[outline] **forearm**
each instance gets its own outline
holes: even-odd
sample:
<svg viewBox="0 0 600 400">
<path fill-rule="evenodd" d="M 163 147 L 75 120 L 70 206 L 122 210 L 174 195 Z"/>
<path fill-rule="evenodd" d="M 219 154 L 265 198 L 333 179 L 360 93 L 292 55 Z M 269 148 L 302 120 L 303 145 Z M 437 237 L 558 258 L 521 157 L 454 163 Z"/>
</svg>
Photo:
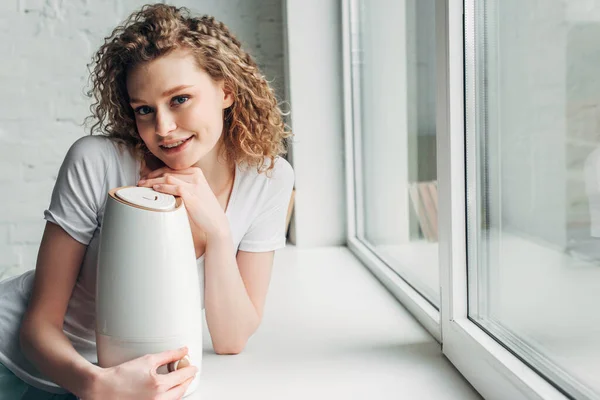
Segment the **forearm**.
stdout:
<svg viewBox="0 0 600 400">
<path fill-rule="evenodd" d="M 217 353 L 237 354 L 241 351 L 249 338 L 255 331 L 259 324 L 259 317 L 255 307 L 250 299 L 239 271 L 229 230 L 207 237 L 207 242 L 205 258 L 205 301 L 206 317 L 214 348 Z"/>
<path fill-rule="evenodd" d="M 54 382 L 81 398 L 86 398 L 101 368 L 89 362 L 76 351 L 61 329 L 50 323 L 44 323 L 42 327 L 39 322 L 35 327 L 31 326 L 24 326 L 20 336 L 21 348 L 27 358 L 44 374 Z"/>
</svg>

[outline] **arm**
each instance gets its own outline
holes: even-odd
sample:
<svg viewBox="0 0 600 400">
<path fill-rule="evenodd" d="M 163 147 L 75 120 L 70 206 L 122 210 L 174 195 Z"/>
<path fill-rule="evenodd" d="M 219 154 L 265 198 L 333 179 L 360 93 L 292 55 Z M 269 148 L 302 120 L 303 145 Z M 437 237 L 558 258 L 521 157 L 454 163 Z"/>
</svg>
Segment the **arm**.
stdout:
<svg viewBox="0 0 600 400">
<path fill-rule="evenodd" d="M 224 233 L 209 235 L 207 239 L 205 261 L 205 304 L 207 323 L 211 336 L 214 349 L 217 354 L 238 354 L 243 350 L 249 338 L 257 329 L 262 318 L 265 300 L 270 280 L 273 260 L 273 252 L 254 253 L 239 251 L 237 257 L 233 256 L 234 252 L 229 230 L 225 228 Z"/>
<path fill-rule="evenodd" d="M 81 397 L 92 383 L 98 368 L 78 354 L 62 330 L 64 317 L 86 248 L 84 244 L 79 243 L 57 225 L 47 222 L 39 250 L 32 292 L 28 307 L 23 318 L 20 333 L 20 339 L 22 350 L 26 357 L 36 365 L 39 370 L 59 385 Z"/>
<path fill-rule="evenodd" d="M 221 206 L 209 186 L 201 170 L 197 167 L 176 171 L 166 167 L 152 172 L 143 180 L 139 182 L 140 186 L 152 187 L 158 191 L 182 197 L 188 213 L 193 238 L 206 234 L 205 267 L 205 305 L 207 322 L 216 354 L 236 354 L 242 351 L 248 339 L 257 329 L 262 318 L 263 308 L 270 279 L 273 260 L 273 250 L 285 244 L 285 220 L 293 185 L 293 171 L 287 161 L 281 160 L 279 166 L 268 182 L 261 211 L 254 219 L 249 229 L 245 234 L 236 257 L 228 220 Z"/>
<path fill-rule="evenodd" d="M 20 340 L 23 353 L 43 373 L 56 383 L 82 399 L 128 399 L 151 398 L 161 394 L 165 400 L 180 399 L 191 383 L 197 371 L 197 367 L 187 367 L 166 375 L 159 375 L 156 371 L 157 367 L 182 358 L 188 353 L 186 348 L 171 350 L 138 358 L 111 368 L 101 368 L 89 362 L 76 351 L 62 330 L 64 317 L 86 248 L 86 246 L 75 240 L 59 226 L 52 223 L 47 223 L 40 248 L 32 292 L 28 308 L 23 318 L 20 333 Z"/>
<path fill-rule="evenodd" d="M 85 136 L 76 141 L 69 150 L 61 166 L 53 192 L 49 209 L 45 211 L 47 222 L 39 251 L 32 291 L 27 309 L 21 322 L 20 339 L 23 354 L 44 374 L 54 382 L 78 396 L 88 400 L 152 398 L 161 393 L 164 400 L 179 399 L 185 391 L 196 371 L 195 367 L 187 367 L 166 375 L 156 374 L 156 367 L 181 358 L 186 354 L 186 349 L 173 350 L 138 358 L 110 368 L 99 368 L 80 355 L 63 332 L 64 317 L 78 276 L 87 246 L 97 228 L 98 207 L 104 195 L 105 174 L 97 172 L 107 170 L 114 148 L 106 138 L 95 136 Z M 71 222 L 62 226 L 61 221 L 67 221 Z"/>
</svg>

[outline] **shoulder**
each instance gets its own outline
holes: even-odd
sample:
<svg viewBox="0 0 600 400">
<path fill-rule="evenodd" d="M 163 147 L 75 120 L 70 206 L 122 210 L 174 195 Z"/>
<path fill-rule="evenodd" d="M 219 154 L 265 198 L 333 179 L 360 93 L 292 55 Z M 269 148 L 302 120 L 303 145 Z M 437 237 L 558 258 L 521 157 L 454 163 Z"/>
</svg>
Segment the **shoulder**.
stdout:
<svg viewBox="0 0 600 400">
<path fill-rule="evenodd" d="M 278 182 L 289 183 L 294 181 L 294 172 L 292 167 L 289 162 L 285 159 L 281 157 L 278 157 L 274 160 L 267 158 L 265 160 L 265 166 L 270 166 L 273 162 L 273 168 L 266 172 L 262 173 L 266 178 Z"/>
<path fill-rule="evenodd" d="M 273 167 L 263 172 L 258 172 L 257 167 L 243 166 L 241 168 L 241 172 L 243 176 L 243 180 L 249 185 L 256 187 L 261 187 L 270 191 L 278 191 L 278 189 L 294 186 L 293 185 L 295 178 L 293 168 L 287 160 L 281 157 L 273 159 L 267 157 L 265 160 L 264 167 L 269 168 L 273 163 Z"/>
<path fill-rule="evenodd" d="M 66 158 L 73 161 L 85 161 L 88 163 L 101 163 L 110 157 L 116 155 L 116 144 L 110 137 L 99 135 L 88 135 L 80 138 L 75 141 L 68 150 Z"/>
<path fill-rule="evenodd" d="M 237 170 L 240 175 L 239 179 L 236 176 L 237 186 L 236 194 L 237 202 L 245 203 L 245 207 L 259 211 L 265 207 L 269 208 L 276 204 L 286 204 L 293 189 L 294 183 L 294 172 L 292 167 L 288 161 L 283 158 L 279 157 L 273 160 L 271 159 L 265 159 L 265 167 L 269 167 L 273 162 L 273 167 L 267 171 L 258 173 L 257 166 L 239 165 Z"/>
</svg>

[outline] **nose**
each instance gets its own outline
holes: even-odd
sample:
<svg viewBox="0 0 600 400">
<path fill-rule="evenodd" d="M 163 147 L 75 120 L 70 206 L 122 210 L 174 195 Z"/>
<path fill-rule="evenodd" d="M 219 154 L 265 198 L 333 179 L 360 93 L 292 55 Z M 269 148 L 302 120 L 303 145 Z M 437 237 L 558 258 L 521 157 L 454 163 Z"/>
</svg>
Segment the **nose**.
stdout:
<svg viewBox="0 0 600 400">
<path fill-rule="evenodd" d="M 156 111 L 156 119 L 155 130 L 157 135 L 162 136 L 167 136 L 171 132 L 176 129 L 176 125 L 174 116 L 170 112 L 166 111 Z"/>
</svg>

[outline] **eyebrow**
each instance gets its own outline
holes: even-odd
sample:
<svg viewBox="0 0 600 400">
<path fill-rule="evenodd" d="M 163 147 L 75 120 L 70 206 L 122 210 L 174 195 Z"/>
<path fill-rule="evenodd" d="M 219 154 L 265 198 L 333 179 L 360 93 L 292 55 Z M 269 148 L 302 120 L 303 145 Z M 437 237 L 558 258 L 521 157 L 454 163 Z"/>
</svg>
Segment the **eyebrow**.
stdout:
<svg viewBox="0 0 600 400">
<path fill-rule="evenodd" d="M 181 90 L 193 87 L 195 85 L 180 85 L 165 91 L 165 92 L 162 93 L 162 97 L 167 97 Z M 146 103 L 145 101 L 138 99 L 134 98 L 130 98 L 130 103 Z"/>
</svg>

